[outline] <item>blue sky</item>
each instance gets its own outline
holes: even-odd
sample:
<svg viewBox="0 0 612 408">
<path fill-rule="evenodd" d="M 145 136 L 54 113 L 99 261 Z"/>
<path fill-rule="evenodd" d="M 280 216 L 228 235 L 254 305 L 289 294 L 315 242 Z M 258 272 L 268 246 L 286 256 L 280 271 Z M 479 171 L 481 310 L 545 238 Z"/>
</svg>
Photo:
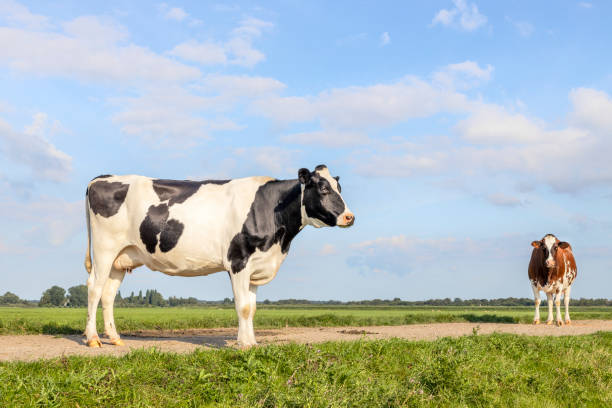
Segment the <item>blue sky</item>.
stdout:
<svg viewBox="0 0 612 408">
<path fill-rule="evenodd" d="M 579 270 L 572 297 L 610 297 L 612 221 L 609 210 L 612 199 L 612 56 L 609 51 L 611 3 L 607 2 L 547 1 L 492 2 L 451 0 L 422 2 L 289 1 L 269 2 L 23 2 L 0 0 L 0 259 L 0 292 L 9 291 L 34 299 L 54 283 L 67 287 L 85 282 L 87 275 L 82 265 L 86 242 L 83 203 L 85 184 L 98 174 L 136 174 L 167 178 L 231 178 L 256 175 L 295 179 L 298 168 L 327 164 L 333 175 L 341 176 L 344 198 L 356 215 L 356 226 L 347 230 L 306 228 L 293 242 L 291 251 L 275 280 L 260 289 L 259 298 L 359 299 L 399 297 L 403 299 L 531 297 L 527 274 L 531 241 L 551 232 L 573 244 Z M 165 295 L 220 299 L 232 295 L 226 273 L 198 278 L 172 278 L 140 268 L 125 278 L 121 292 L 157 287 Z"/>
</svg>

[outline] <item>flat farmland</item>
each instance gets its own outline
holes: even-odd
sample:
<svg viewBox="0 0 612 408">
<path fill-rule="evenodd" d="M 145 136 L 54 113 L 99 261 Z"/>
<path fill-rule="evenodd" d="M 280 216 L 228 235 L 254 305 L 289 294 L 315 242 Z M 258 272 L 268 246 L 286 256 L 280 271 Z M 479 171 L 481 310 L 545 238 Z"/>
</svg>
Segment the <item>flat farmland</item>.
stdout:
<svg viewBox="0 0 612 408">
<path fill-rule="evenodd" d="M 386 326 L 431 323 L 467 322 L 476 323 L 530 323 L 533 318 L 533 307 L 416 307 L 412 306 L 400 307 L 387 307 L 361 306 L 347 307 L 290 306 L 284 307 L 259 305 L 254 321 L 257 329 L 293 327 L 377 326 Z M 210 307 L 139 308 L 115 308 L 115 321 L 119 331 L 124 333 L 135 332 L 141 330 L 168 330 L 222 328 L 235 328 L 238 323 L 234 307 Z M 0 334 L 78 334 L 83 332 L 87 313 L 85 308 L 70 308 L 2 307 L 0 311 Z M 612 307 L 572 307 L 570 311 L 572 320 L 612 320 Z M 103 332 L 102 310 L 98 310 L 98 331 Z M 546 319 L 546 308 L 542 308 L 542 318 Z"/>
</svg>

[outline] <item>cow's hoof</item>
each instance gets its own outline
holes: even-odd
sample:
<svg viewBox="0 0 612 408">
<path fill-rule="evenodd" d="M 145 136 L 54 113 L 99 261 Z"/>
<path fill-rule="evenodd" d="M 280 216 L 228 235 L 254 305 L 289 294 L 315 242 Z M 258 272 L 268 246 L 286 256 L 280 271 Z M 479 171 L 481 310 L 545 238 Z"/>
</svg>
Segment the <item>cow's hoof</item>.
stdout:
<svg viewBox="0 0 612 408">
<path fill-rule="evenodd" d="M 560 320 L 556 322 L 556 325 L 559 327 L 563 326 L 563 321 Z"/>
<path fill-rule="evenodd" d="M 550 320 L 546 322 L 547 325 L 551 325 L 554 323 L 552 322 L 554 321 Z"/>
<path fill-rule="evenodd" d="M 99 348 L 103 345 L 102 344 L 99 338 L 95 338 L 90 340 L 87 342 L 88 347 L 93 348 Z"/>
<path fill-rule="evenodd" d="M 540 320 L 534 320 L 533 323 L 535 325 L 539 325 L 540 324 Z"/>
<path fill-rule="evenodd" d="M 112 345 L 121 346 L 125 346 L 125 344 L 121 338 L 115 338 L 117 339 L 112 339 L 109 341 Z"/>
<path fill-rule="evenodd" d="M 571 325 L 571 320 L 566 320 L 565 323 L 567 325 Z"/>
</svg>

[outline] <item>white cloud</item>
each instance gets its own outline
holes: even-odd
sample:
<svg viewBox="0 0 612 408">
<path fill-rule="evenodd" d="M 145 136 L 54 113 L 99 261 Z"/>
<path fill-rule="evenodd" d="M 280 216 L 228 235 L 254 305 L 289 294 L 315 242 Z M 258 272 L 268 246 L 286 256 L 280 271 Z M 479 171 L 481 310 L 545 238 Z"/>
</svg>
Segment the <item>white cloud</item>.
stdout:
<svg viewBox="0 0 612 408">
<path fill-rule="evenodd" d="M 426 117 L 443 111 L 450 112 L 465 111 L 469 104 L 465 96 L 450 90 L 441 89 L 414 77 L 405 77 L 399 81 L 389 84 L 377 84 L 372 86 L 339 88 L 325 91 L 314 97 L 275 97 L 258 100 L 254 105 L 254 110 L 281 123 L 302 122 L 319 120 L 324 129 L 349 129 L 362 131 L 366 128 L 390 126 L 411 118 Z"/>
<path fill-rule="evenodd" d="M 192 61 L 204 65 L 210 65 L 223 64 L 227 63 L 227 57 L 225 48 L 221 45 L 211 42 L 205 43 L 197 42 L 193 40 L 176 45 L 169 53 L 171 55 L 176 56 L 188 61 Z"/>
<path fill-rule="evenodd" d="M 569 97 L 574 109 L 571 118 L 575 124 L 609 133 L 612 133 L 612 99 L 605 92 L 588 88 L 579 88 L 571 90 Z"/>
<path fill-rule="evenodd" d="M 445 26 L 455 26 L 466 31 L 474 31 L 487 23 L 487 17 L 480 13 L 475 3 L 468 3 L 464 0 L 453 0 L 455 7 L 449 10 L 443 9 L 437 12 L 432 21 L 432 25 L 441 24 Z"/>
<path fill-rule="evenodd" d="M 534 25 L 526 21 L 515 21 L 508 17 L 506 17 L 506 19 L 509 23 L 513 25 L 517 31 L 521 36 L 526 38 L 531 36 L 535 30 Z"/>
<path fill-rule="evenodd" d="M 494 193 L 490 194 L 486 197 L 489 202 L 497 206 L 508 207 L 514 207 L 523 205 L 523 201 L 519 198 L 502 193 Z"/>
<path fill-rule="evenodd" d="M 583 8 L 589 9 L 593 7 L 593 4 L 589 2 L 579 2 L 578 5 Z"/>
<path fill-rule="evenodd" d="M 147 49 L 124 41 L 127 37 L 126 31 L 117 25 L 95 17 L 80 17 L 63 25 L 65 33 L 30 31 L 16 28 L 0 27 L 0 64 L 5 64 L 14 70 L 42 75 L 59 76 L 72 79 L 76 78 L 89 81 L 104 81 L 133 83 L 133 81 L 156 81 L 179 82 L 194 80 L 200 77 L 200 71 L 196 68 L 185 65 L 154 53 Z"/>
<path fill-rule="evenodd" d="M 272 23 L 250 17 L 242 20 L 238 27 L 232 30 L 229 40 L 222 43 L 210 42 L 199 42 L 192 40 L 179 44 L 168 54 L 176 56 L 188 61 L 192 61 L 203 65 L 222 64 L 227 64 L 247 67 L 251 67 L 265 60 L 265 54 L 253 47 L 254 40 L 262 35 L 264 31 L 271 29 L 273 25 Z"/>
<path fill-rule="evenodd" d="M 202 24 L 201 20 L 191 17 L 183 8 L 177 7 L 172 7 L 165 3 L 162 3 L 158 5 L 157 9 L 164 19 L 171 20 L 179 22 L 187 21 L 189 26 L 197 26 Z"/>
<path fill-rule="evenodd" d="M 352 132 L 333 130 L 320 130 L 322 131 L 305 132 L 290 134 L 282 137 L 281 140 L 287 143 L 301 144 L 304 145 L 318 145 L 332 148 L 341 147 L 353 147 L 367 143 L 369 139 L 366 134 L 357 132 Z"/>
<path fill-rule="evenodd" d="M 72 169 L 72 158 L 67 154 L 61 151 L 48 141 L 45 135 L 58 128 L 58 122 L 49 124 L 45 113 L 37 113 L 33 119 L 33 123 L 25 128 L 23 132 L 14 131 L 9 124 L 0 119 L 0 150 L 6 159 L 25 166 L 31 171 L 34 178 L 39 179 L 58 182 L 65 181 Z"/>
<path fill-rule="evenodd" d="M 433 74 L 433 78 L 434 82 L 448 88 L 463 89 L 468 89 L 489 81 L 494 68 L 489 64 L 485 67 L 480 67 L 477 62 L 466 60 L 465 62 L 450 64 Z"/>
<path fill-rule="evenodd" d="M 241 162 L 240 165 L 245 174 L 253 174 L 263 176 L 272 176 L 276 178 L 288 177 L 295 178 L 297 158 L 299 151 L 275 146 L 261 146 L 257 147 L 247 147 L 234 149 L 233 156 Z"/>
<path fill-rule="evenodd" d="M 389 44 L 391 41 L 390 36 L 388 32 L 383 32 L 380 37 L 380 44 L 381 46 L 385 46 Z"/>
<path fill-rule="evenodd" d="M 332 244 L 325 244 L 321 249 L 320 251 L 320 255 L 326 256 L 331 255 L 336 255 L 338 254 L 338 250 L 336 246 Z M 0 253 L 1 251 L 1 246 L 0 248 Z"/>
<path fill-rule="evenodd" d="M 33 201 L 24 203 L 11 200 L 2 200 L 0 207 L 3 213 L 11 213 L 16 220 L 23 221 L 26 228 L 21 231 L 21 239 L 26 242 L 20 242 L 16 248 L 40 248 L 42 243 L 49 244 L 55 247 L 63 245 L 70 239 L 85 228 L 85 207 L 83 199 L 71 202 L 60 199 L 46 196 L 42 196 Z"/>
<path fill-rule="evenodd" d="M 280 91 L 286 88 L 285 84 L 273 78 L 242 75 L 208 75 L 202 82 L 202 89 L 206 91 L 212 91 L 219 94 L 224 97 L 239 98 L 256 98 L 263 97 Z"/>
<path fill-rule="evenodd" d="M 173 7 L 168 10 L 165 14 L 165 18 L 173 20 L 180 21 L 184 20 L 188 15 L 182 8 L 177 7 Z"/>
<path fill-rule="evenodd" d="M 31 13 L 28 8 L 12 0 L 0 0 L 0 20 L 2 19 L 11 25 L 23 27 L 34 30 L 46 29 L 52 27 L 48 17 Z"/>
</svg>

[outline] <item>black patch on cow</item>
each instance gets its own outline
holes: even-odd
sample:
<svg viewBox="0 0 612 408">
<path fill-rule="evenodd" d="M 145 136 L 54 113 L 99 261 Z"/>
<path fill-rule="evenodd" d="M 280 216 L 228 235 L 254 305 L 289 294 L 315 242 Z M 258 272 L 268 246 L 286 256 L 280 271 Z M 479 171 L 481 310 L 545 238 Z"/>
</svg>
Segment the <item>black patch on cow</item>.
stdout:
<svg viewBox="0 0 612 408">
<path fill-rule="evenodd" d="M 169 206 L 172 206 L 173 204 L 182 203 L 195 193 L 199 189 L 201 185 L 209 184 L 222 185 L 227 183 L 232 180 L 205 180 L 201 181 L 175 180 L 157 179 L 153 181 L 153 188 L 161 201 L 169 200 Z"/>
<path fill-rule="evenodd" d="M 88 197 L 90 207 L 95 214 L 101 215 L 104 217 L 110 217 L 117 214 L 126 197 L 130 185 L 119 182 L 109 182 L 102 180 L 94 182 L 90 185 L 86 193 Z"/>
<path fill-rule="evenodd" d="M 263 252 L 267 251 L 273 245 L 279 243 L 283 253 L 287 253 L 292 240 L 300 230 L 301 224 L 301 188 L 298 180 L 272 180 L 259 187 L 242 228 L 241 232 L 234 236 L 229 246 L 228 257 L 231 263 L 231 273 L 237 273 L 244 269 L 250 256 L 258 249 Z"/>
<path fill-rule="evenodd" d="M 94 181 L 92 180 L 107 178 L 112 177 L 112 175 L 108 174 L 103 174 L 98 176 L 91 180 Z"/>
<path fill-rule="evenodd" d="M 169 208 L 168 204 L 164 203 L 156 206 L 154 205 L 150 206 L 146 216 L 140 226 L 140 235 L 141 239 L 145 245 L 148 252 L 154 253 L 158 243 L 158 234 L 159 236 L 159 247 L 162 252 L 167 252 L 175 247 L 184 229 L 184 225 L 180 222 L 174 219 L 168 219 L 169 215 Z"/>
<path fill-rule="evenodd" d="M 308 217 L 318 219 L 330 226 L 336 226 L 338 216 L 342 214 L 345 210 L 345 206 L 341 197 L 332 187 L 327 179 L 312 173 L 310 178 L 305 185 L 303 203 Z"/>
<path fill-rule="evenodd" d="M 153 188 L 162 203 L 150 206 L 145 217 L 140 226 L 140 236 L 142 241 L 145 245 L 148 252 L 154 253 L 159 242 L 160 252 L 167 252 L 174 248 L 183 232 L 184 226 L 180 221 L 173 219 L 169 219 L 169 209 L 172 205 L 182 203 L 198 191 L 201 185 L 209 184 L 222 185 L 227 183 L 232 180 L 206 180 L 200 181 L 178 180 L 157 179 L 152 182 Z"/>
</svg>

